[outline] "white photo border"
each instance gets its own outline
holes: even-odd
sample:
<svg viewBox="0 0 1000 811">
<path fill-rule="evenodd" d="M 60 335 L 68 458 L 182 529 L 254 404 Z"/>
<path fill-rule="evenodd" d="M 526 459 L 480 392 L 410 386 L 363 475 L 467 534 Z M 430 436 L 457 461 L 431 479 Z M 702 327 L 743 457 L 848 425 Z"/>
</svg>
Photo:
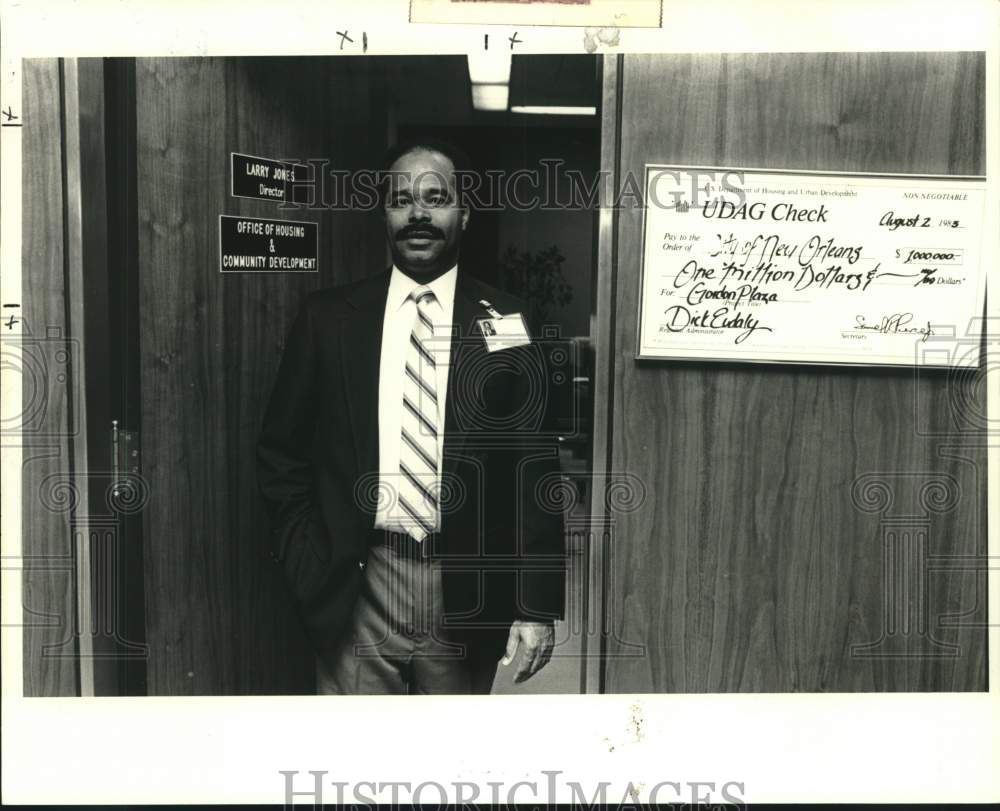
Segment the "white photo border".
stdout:
<svg viewBox="0 0 1000 811">
<path fill-rule="evenodd" d="M 334 782 L 436 780 L 442 784 L 545 781 L 545 772 L 559 771 L 559 783 L 610 781 L 617 790 L 628 782 L 645 790 L 661 781 L 741 782 L 746 802 L 979 802 L 1000 799 L 1000 669 L 995 655 L 989 656 L 989 692 L 952 694 L 789 694 L 399 698 L 22 698 L 20 554 L 21 448 L 2 447 L 3 628 L 2 633 L 3 797 L 7 803 L 283 803 L 284 771 L 322 771 L 331 792 Z M 359 55 L 357 40 L 344 51 L 336 30 L 368 32 L 368 54 L 464 53 L 483 40 L 483 26 L 409 24 L 407 0 L 303 0 L 276 5 L 247 0 L 188 3 L 120 0 L 4 2 L 0 30 L 0 106 L 20 107 L 20 58 L 42 56 L 301 54 Z M 728 51 L 986 51 L 987 161 L 990 226 L 998 230 L 998 4 L 971 0 L 850 3 L 667 1 L 661 29 L 623 29 L 618 46 L 600 43 L 601 53 Z M 4 302 L 21 300 L 20 135 L 3 132 L 0 280 Z M 580 28 L 517 29 L 522 53 L 584 52 L 585 38 Z M 999 419 L 1000 345 L 988 342 L 988 406 L 991 425 Z M 1000 582 L 995 567 L 989 576 L 989 650 L 997 652 Z M 989 554 L 999 560 L 1000 487 L 988 491 Z M 4 371 L 3 413 L 20 413 L 21 381 Z M 988 482 L 1000 481 L 1000 447 L 994 437 L 988 452 Z M 995 312 L 998 247 L 993 243 L 986 258 Z M 995 335 L 1000 319 L 987 324 Z"/>
</svg>

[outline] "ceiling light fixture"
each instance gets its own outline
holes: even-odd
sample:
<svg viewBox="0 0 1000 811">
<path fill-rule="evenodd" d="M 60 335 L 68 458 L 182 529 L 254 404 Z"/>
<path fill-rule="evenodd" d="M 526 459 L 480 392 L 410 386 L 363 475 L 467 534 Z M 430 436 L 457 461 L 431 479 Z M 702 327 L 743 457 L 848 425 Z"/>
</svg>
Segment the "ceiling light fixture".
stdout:
<svg viewBox="0 0 1000 811">
<path fill-rule="evenodd" d="M 506 111 L 508 107 L 509 95 L 509 86 L 505 84 L 472 84 L 472 100 L 474 109 L 482 111 Z"/>
<path fill-rule="evenodd" d="M 529 114 L 558 115 L 582 115 L 589 116 L 596 115 L 597 111 L 596 107 L 592 106 L 557 106 L 535 105 L 515 105 L 510 108 L 512 113 Z"/>
<path fill-rule="evenodd" d="M 467 55 L 467 59 L 472 95 L 473 109 L 481 111 L 506 111 L 509 103 L 509 88 L 512 60 L 510 52 L 496 50 Z"/>
<path fill-rule="evenodd" d="M 467 59 L 470 81 L 474 84 L 509 84 L 510 80 L 512 57 L 510 52 L 497 51 L 486 51 L 468 55 Z"/>
</svg>

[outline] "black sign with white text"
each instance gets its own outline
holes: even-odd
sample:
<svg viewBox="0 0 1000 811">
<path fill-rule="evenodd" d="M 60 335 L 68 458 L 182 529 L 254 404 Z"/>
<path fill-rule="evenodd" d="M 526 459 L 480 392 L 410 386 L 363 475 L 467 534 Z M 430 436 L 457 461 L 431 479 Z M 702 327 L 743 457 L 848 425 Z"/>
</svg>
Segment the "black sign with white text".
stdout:
<svg viewBox="0 0 1000 811">
<path fill-rule="evenodd" d="M 220 271 L 225 272 L 318 272 L 318 224 L 311 222 L 303 222 L 225 215 L 220 215 Z"/>
<path fill-rule="evenodd" d="M 294 203 L 309 204 L 309 190 L 310 166 L 297 164 L 242 154 L 233 152 L 231 156 L 231 196 L 269 200 L 279 202 L 289 201 Z"/>
</svg>

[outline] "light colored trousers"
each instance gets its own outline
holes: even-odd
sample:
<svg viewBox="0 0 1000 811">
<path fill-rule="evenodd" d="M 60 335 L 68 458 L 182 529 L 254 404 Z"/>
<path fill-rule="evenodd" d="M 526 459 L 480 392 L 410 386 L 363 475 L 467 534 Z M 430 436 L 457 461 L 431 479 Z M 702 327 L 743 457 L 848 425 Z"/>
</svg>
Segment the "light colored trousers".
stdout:
<svg viewBox="0 0 1000 811">
<path fill-rule="evenodd" d="M 317 693 L 323 694 L 357 695 L 370 694 L 486 694 L 491 690 L 501 650 L 495 655 L 474 650 L 449 640 L 442 626 L 443 607 L 441 565 L 439 561 L 418 557 L 381 544 L 371 546 L 367 563 L 365 582 L 347 630 L 330 666 L 317 659 Z"/>
</svg>

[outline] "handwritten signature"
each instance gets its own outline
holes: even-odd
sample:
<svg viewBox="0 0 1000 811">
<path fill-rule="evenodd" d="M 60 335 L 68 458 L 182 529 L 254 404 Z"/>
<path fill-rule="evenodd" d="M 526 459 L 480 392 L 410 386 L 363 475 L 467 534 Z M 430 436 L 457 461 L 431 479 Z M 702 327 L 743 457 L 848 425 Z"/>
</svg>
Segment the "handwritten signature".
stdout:
<svg viewBox="0 0 1000 811">
<path fill-rule="evenodd" d="M 712 311 L 706 308 L 699 312 L 694 312 L 682 305 L 675 305 L 664 310 L 663 315 L 667 318 L 659 327 L 660 333 L 684 331 L 688 328 L 714 330 L 740 330 L 734 340 L 734 344 L 739 344 L 751 337 L 756 330 L 771 332 L 772 328 L 761 324 L 759 319 L 748 313 L 744 313 L 739 310 L 733 311 L 726 306 Z"/>
<path fill-rule="evenodd" d="M 870 322 L 861 314 L 856 315 L 855 329 L 877 332 L 884 334 L 890 333 L 897 334 L 919 334 L 923 336 L 921 340 L 926 341 L 928 337 L 934 334 L 929 321 L 923 326 L 909 326 L 914 318 L 913 313 L 906 312 L 882 316 L 876 323 Z"/>
</svg>

